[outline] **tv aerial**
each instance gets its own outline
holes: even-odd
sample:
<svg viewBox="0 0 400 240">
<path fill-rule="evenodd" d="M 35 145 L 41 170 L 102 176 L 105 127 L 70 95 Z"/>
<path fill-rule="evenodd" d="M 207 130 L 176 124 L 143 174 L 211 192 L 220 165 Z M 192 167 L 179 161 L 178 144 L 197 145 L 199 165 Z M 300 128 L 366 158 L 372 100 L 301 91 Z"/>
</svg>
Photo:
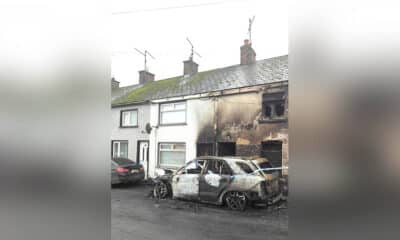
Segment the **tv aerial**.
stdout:
<svg viewBox="0 0 400 240">
<path fill-rule="evenodd" d="M 146 50 L 143 52 L 139 50 L 136 47 L 135 50 L 139 53 L 144 56 L 144 70 L 147 71 L 148 71 L 147 62 L 147 56 L 148 54 L 151 58 L 155 59 L 156 58 L 152 56 L 150 52 Z"/>
<path fill-rule="evenodd" d="M 252 41 L 251 36 L 252 24 L 253 24 L 255 17 L 254 15 L 253 18 L 249 18 L 249 25 L 248 29 L 249 41 L 252 42 L 251 39 Z"/>
<path fill-rule="evenodd" d="M 191 46 L 191 53 L 189 59 L 192 60 L 193 60 L 193 57 L 195 53 L 198 57 L 202 58 L 200 57 L 203 57 L 198 53 L 195 51 L 194 52 L 194 47 L 190 40 L 188 39 L 190 38 L 186 38 L 186 39 L 189 43 Z"/>
</svg>

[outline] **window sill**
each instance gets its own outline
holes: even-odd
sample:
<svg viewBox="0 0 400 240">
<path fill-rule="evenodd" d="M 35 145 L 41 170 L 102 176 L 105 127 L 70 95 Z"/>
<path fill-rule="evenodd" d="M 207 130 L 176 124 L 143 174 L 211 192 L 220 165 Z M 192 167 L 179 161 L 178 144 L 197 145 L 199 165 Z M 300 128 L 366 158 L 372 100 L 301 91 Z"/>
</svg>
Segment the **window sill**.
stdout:
<svg viewBox="0 0 400 240">
<path fill-rule="evenodd" d="M 259 119 L 258 122 L 261 123 L 272 123 L 287 122 L 288 120 L 288 118 L 286 117 L 282 117 L 284 118 L 279 118 L 263 119 Z"/>
<path fill-rule="evenodd" d="M 120 128 L 138 128 L 138 126 L 120 126 Z"/>
<path fill-rule="evenodd" d="M 185 126 L 188 124 L 186 123 L 176 123 L 172 124 L 159 124 L 160 128 L 161 127 L 167 126 L 165 127 L 172 126 Z"/>
</svg>

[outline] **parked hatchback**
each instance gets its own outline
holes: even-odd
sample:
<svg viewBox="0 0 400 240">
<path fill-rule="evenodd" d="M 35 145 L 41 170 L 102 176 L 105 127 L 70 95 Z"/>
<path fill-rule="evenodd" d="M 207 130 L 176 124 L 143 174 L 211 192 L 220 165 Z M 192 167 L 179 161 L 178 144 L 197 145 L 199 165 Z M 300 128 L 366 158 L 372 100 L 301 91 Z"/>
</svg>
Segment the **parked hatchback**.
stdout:
<svg viewBox="0 0 400 240">
<path fill-rule="evenodd" d="M 156 184 L 153 191 L 153 195 L 158 198 L 165 198 L 170 197 L 178 199 L 185 199 L 217 204 L 221 205 L 226 204 L 231 210 L 244 210 L 248 204 L 258 202 L 269 203 L 281 197 L 279 185 L 279 178 L 278 174 L 266 174 L 253 160 L 227 157 L 199 157 L 187 163 L 186 165 L 174 172 L 170 172 L 160 176 L 155 179 Z"/>
<path fill-rule="evenodd" d="M 111 184 L 128 183 L 133 182 L 131 183 L 138 182 L 144 179 L 144 170 L 142 165 L 138 164 L 131 160 L 127 158 L 115 158 L 111 160 Z"/>
</svg>

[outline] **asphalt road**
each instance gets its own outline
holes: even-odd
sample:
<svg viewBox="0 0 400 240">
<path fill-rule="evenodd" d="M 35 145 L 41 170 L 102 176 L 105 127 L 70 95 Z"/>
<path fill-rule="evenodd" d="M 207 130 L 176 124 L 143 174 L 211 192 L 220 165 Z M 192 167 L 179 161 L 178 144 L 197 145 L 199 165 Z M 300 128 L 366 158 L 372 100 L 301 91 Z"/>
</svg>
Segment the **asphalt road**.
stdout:
<svg viewBox="0 0 400 240">
<path fill-rule="evenodd" d="M 112 189 L 111 203 L 112 229 L 112 240 L 213 240 L 258 239 L 269 240 L 288 239 L 288 216 L 287 209 L 280 209 L 276 206 L 257 208 L 250 208 L 243 212 L 234 212 L 222 207 L 205 204 L 188 202 L 175 200 L 156 200 L 146 196 L 150 190 L 150 186 L 141 184 L 137 185 L 119 186 Z"/>
</svg>

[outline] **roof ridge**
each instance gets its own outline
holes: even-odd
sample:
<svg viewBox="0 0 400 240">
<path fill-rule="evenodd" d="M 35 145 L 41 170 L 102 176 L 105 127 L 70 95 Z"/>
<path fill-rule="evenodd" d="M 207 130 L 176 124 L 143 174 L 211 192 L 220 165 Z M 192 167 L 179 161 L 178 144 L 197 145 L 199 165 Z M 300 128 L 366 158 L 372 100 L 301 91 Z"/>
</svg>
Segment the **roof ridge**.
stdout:
<svg viewBox="0 0 400 240">
<path fill-rule="evenodd" d="M 248 65 L 241 65 L 240 63 L 238 64 L 232 65 L 224 67 L 220 67 L 206 70 L 198 72 L 195 74 L 191 76 L 191 77 L 196 75 L 197 74 L 201 73 L 205 73 L 222 69 L 227 69 L 242 66 L 250 66 Z M 255 63 L 257 63 L 261 62 L 278 58 L 280 58 L 288 56 L 288 54 L 283 54 L 285 55 L 276 56 L 274 57 L 257 60 L 256 61 Z M 176 75 L 178 76 L 174 76 L 166 78 L 155 80 L 156 81 L 160 81 L 167 80 L 173 78 L 181 77 L 182 78 L 185 76 L 183 75 Z"/>
</svg>

